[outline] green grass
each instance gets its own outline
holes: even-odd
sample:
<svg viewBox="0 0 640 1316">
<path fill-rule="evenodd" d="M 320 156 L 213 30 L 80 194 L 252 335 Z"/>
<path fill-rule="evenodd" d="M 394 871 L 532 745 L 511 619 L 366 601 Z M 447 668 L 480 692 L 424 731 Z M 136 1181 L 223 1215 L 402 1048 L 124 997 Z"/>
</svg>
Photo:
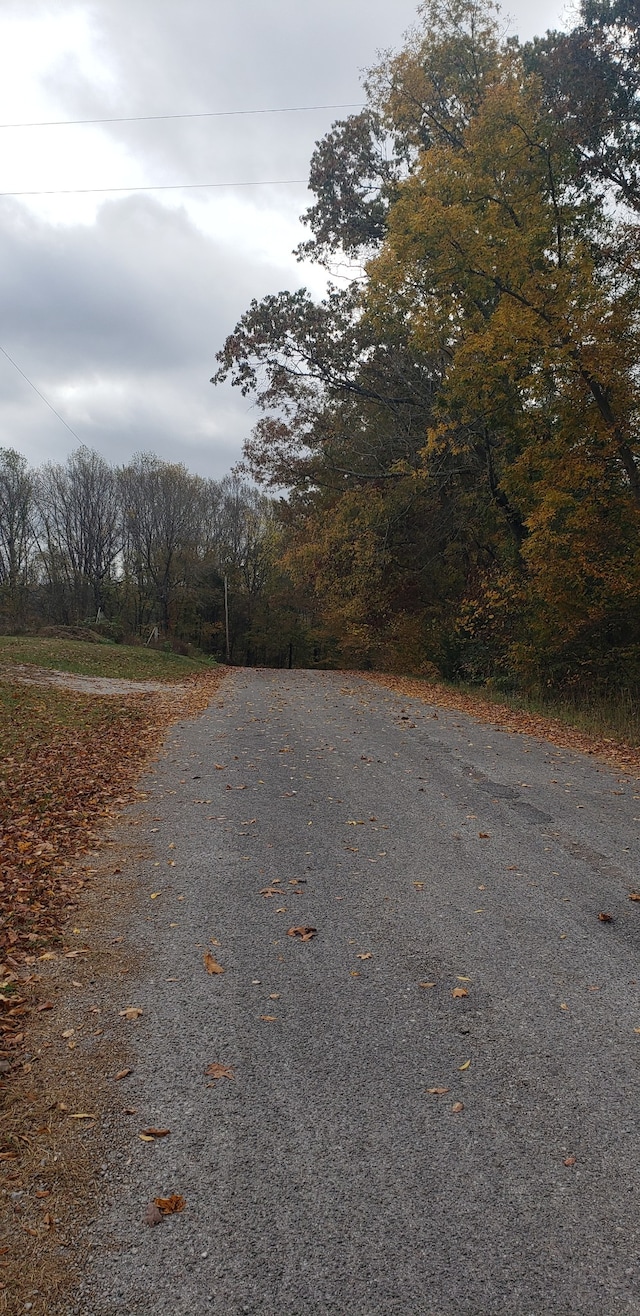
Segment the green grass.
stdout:
<svg viewBox="0 0 640 1316">
<path fill-rule="evenodd" d="M 178 681 L 185 675 L 210 669 L 214 664 L 210 659 L 193 659 L 170 653 L 131 646 L 93 643 L 70 639 L 44 638 L 29 636 L 0 636 L 0 664 L 25 664 L 77 674 L 135 680 Z M 6 677 L 10 679 L 10 672 L 6 672 Z"/>
<path fill-rule="evenodd" d="M 553 718 L 569 726 L 599 738 L 623 742 L 635 747 L 640 746 L 640 699 L 631 692 L 623 690 L 609 693 L 587 692 L 577 692 L 570 694 L 560 694 L 556 692 L 503 692 L 484 687 L 465 685 L 452 687 L 481 697 L 492 703 L 501 704 L 530 714 Z"/>
</svg>

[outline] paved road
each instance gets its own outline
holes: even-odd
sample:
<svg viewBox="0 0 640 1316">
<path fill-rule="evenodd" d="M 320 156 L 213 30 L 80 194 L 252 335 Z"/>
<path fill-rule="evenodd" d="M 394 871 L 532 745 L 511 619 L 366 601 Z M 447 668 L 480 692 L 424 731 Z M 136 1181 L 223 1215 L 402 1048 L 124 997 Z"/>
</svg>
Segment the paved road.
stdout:
<svg viewBox="0 0 640 1316">
<path fill-rule="evenodd" d="M 319 1316 L 603 1316 L 640 1312 L 638 1106 L 640 906 L 627 898 L 640 881 L 637 868 L 640 789 L 592 760 L 408 700 L 344 673 L 237 672 L 204 717 L 179 727 L 151 783 L 148 826 L 157 856 L 140 870 L 145 915 L 127 934 L 148 955 L 135 995 L 145 1014 L 136 1027 L 137 1060 L 126 1099 L 172 1136 L 149 1147 L 131 1135 L 128 1156 L 106 1171 L 107 1199 L 82 1293 L 68 1308 L 85 1314 Z M 187 1210 L 152 1229 L 140 1223 L 149 1197 L 183 1192 Z M 236 1079 L 207 1080 L 203 1071 L 211 1061 L 232 1067 Z M 304 944 L 285 935 L 292 924 L 317 927 L 317 937 Z M 207 946 L 225 968 L 224 976 L 208 976 L 201 959 Z"/>
</svg>

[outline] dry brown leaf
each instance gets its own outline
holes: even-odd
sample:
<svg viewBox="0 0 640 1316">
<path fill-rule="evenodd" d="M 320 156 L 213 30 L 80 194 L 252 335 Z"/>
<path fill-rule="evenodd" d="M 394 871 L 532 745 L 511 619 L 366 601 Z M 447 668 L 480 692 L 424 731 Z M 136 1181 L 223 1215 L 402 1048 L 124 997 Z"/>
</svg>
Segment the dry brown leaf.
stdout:
<svg viewBox="0 0 640 1316">
<path fill-rule="evenodd" d="M 182 1212 L 186 1205 L 185 1199 L 179 1194 L 173 1194 L 165 1198 L 160 1197 L 155 1198 L 153 1204 L 163 1215 L 167 1215 Z"/>
<path fill-rule="evenodd" d="M 417 984 L 422 988 L 432 988 L 436 986 L 435 982 L 424 981 Z"/>
<path fill-rule="evenodd" d="M 427 1093 L 433 1095 L 441 1096 L 449 1093 L 450 1089 L 446 1087 L 433 1087 L 426 1089 Z"/>
<path fill-rule="evenodd" d="M 628 895 L 629 900 L 636 902 L 640 902 L 640 892 L 632 891 Z"/>
<path fill-rule="evenodd" d="M 563 1162 L 564 1166 L 569 1167 L 573 1167 L 576 1163 L 576 1156 L 571 1156 L 566 1158 Z"/>
<path fill-rule="evenodd" d="M 259 1020 L 266 1022 L 273 1022 L 277 1021 L 277 1017 L 270 1015 L 261 1015 Z"/>
<path fill-rule="evenodd" d="M 459 1068 L 459 1072 L 464 1072 L 470 1067 L 471 1063 L 471 1058 L 462 1064 Z"/>
<path fill-rule="evenodd" d="M 216 1062 L 212 1062 L 208 1066 L 205 1071 L 206 1076 L 211 1077 L 215 1080 L 223 1078 L 234 1080 L 235 1077 L 233 1069 Z"/>
<path fill-rule="evenodd" d="M 161 1138 L 168 1136 L 172 1132 L 168 1129 L 162 1129 L 153 1127 L 142 1130 L 141 1136 L 152 1139 Z"/>
<path fill-rule="evenodd" d="M 130 1006 L 119 1012 L 120 1016 L 129 1020 L 134 1020 L 140 1017 L 143 1013 L 143 1008 Z"/>
<path fill-rule="evenodd" d="M 50 1010 L 54 1008 L 53 1002 L 48 1001 L 41 1004 L 37 1007 L 37 1012 L 42 1012 Z"/>
<path fill-rule="evenodd" d="M 479 832 L 478 835 L 480 839 L 488 839 L 490 838 L 490 834 L 486 832 Z"/>
<path fill-rule="evenodd" d="M 119 1081 L 129 1076 L 132 1072 L 132 1068 L 125 1068 L 114 1075 L 113 1081 Z"/>
<path fill-rule="evenodd" d="M 359 960 L 364 961 L 368 960 L 374 957 L 370 951 L 365 953 L 358 953 L 356 956 Z"/>
<path fill-rule="evenodd" d="M 452 1107 L 452 1113 L 461 1113 L 464 1109 L 464 1104 L 458 1100 Z"/>
<path fill-rule="evenodd" d="M 609 913 L 600 911 L 598 914 L 598 920 L 603 923 L 609 923 L 614 921 L 613 916 Z"/>
<path fill-rule="evenodd" d="M 317 929 L 309 926 L 300 926 L 298 927 L 293 927 L 287 930 L 287 936 L 299 938 L 301 941 L 306 942 L 314 938 L 317 934 Z"/>
<path fill-rule="evenodd" d="M 453 989 L 451 994 L 453 998 L 458 999 L 468 997 L 469 993 L 466 989 L 461 987 L 458 987 Z"/>
<path fill-rule="evenodd" d="M 414 888 L 419 891 L 423 891 L 425 883 L 421 881 L 414 881 L 413 884 Z"/>
<path fill-rule="evenodd" d="M 224 968 L 218 964 L 209 951 L 206 951 L 204 955 L 203 960 L 207 973 L 211 975 L 219 975 L 224 973 Z"/>
<path fill-rule="evenodd" d="M 79 1120 L 94 1119 L 98 1117 L 94 1113 L 74 1113 L 70 1114 L 70 1118 Z"/>
</svg>

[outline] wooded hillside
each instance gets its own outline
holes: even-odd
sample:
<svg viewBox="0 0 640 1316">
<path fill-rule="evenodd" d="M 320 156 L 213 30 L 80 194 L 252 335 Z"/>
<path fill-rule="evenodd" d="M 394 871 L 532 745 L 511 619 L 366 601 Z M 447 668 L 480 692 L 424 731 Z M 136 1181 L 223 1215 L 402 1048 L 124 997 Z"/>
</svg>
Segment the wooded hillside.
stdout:
<svg viewBox="0 0 640 1316">
<path fill-rule="evenodd" d="M 507 37 L 497 9 L 474 0 L 427 0 L 403 49 L 384 58 L 365 80 L 367 109 L 335 125 L 315 149 L 309 178 L 314 201 L 305 218 L 311 234 L 300 253 L 323 263 L 334 277 L 321 303 L 304 291 L 283 292 L 252 303 L 221 350 L 214 382 L 230 377 L 263 411 L 245 451 L 246 471 L 268 488 L 288 488 L 286 569 L 313 598 L 328 632 L 336 637 L 344 661 L 418 670 L 435 665 L 447 676 L 502 684 L 637 684 L 640 673 L 639 435 L 640 149 L 640 17 L 635 0 L 584 0 L 578 25 L 524 46 Z"/>
</svg>

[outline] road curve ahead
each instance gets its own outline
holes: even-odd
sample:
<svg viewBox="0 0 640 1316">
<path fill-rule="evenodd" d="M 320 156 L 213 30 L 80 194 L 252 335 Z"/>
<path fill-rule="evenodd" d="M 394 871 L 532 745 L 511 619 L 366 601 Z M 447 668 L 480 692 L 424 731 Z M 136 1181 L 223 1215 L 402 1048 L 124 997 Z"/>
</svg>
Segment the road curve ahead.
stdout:
<svg viewBox="0 0 640 1316">
<path fill-rule="evenodd" d="M 107 1202 L 95 1227 L 93 1257 L 68 1310 L 88 1316 L 237 1316 L 613 1316 L 640 1313 L 638 1105 L 640 904 L 628 898 L 640 882 L 637 870 L 640 788 L 595 761 L 395 695 L 352 674 L 256 671 L 234 673 L 205 716 L 179 727 L 151 780 L 146 826 L 156 854 L 140 868 L 143 912 L 126 935 L 146 956 L 134 999 L 145 1011 L 135 1028 L 134 1068 L 124 1101 L 171 1136 L 144 1143 L 133 1128 L 105 1178 Z M 148 1200 L 174 1191 L 185 1196 L 186 1208 L 153 1229 L 143 1222 Z M 207 973 L 202 958 L 208 949 L 225 973 Z M 307 941 L 286 934 L 294 927 L 318 929 Z M 234 1077 L 205 1075 L 212 1062 L 229 1069 Z"/>
</svg>

